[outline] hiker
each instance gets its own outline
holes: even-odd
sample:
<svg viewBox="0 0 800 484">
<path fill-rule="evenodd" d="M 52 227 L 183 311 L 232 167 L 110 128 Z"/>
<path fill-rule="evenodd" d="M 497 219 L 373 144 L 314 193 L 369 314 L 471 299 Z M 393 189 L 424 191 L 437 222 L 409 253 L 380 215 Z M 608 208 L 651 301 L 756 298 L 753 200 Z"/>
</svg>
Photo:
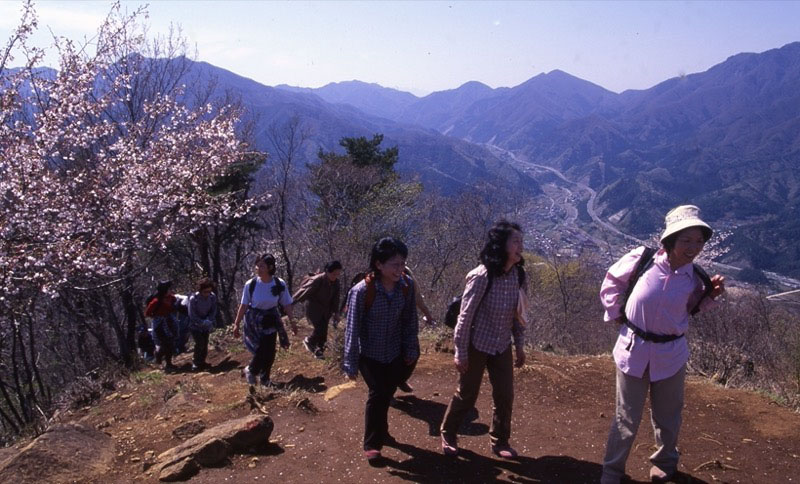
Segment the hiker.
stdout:
<svg viewBox="0 0 800 484">
<path fill-rule="evenodd" d="M 518 309 L 526 307 L 527 290 L 523 265 L 523 232 L 518 224 L 500 220 L 489 230 L 487 242 L 480 253 L 480 265 L 468 273 L 457 323 L 454 330 L 455 355 L 454 360 L 459 376 L 458 388 L 447 407 L 441 427 L 441 441 L 443 453 L 452 456 L 458 454 L 457 432 L 467 413 L 473 409 L 478 396 L 484 370 L 488 370 L 494 406 L 490 435 L 491 451 L 501 458 L 514 458 L 518 454 L 510 445 L 512 407 L 514 394 L 512 366 L 522 367 L 525 361 L 524 344 L 524 314 Z M 517 358 L 512 360 L 512 339 Z"/>
<path fill-rule="evenodd" d="M 414 289 L 414 294 L 415 304 L 418 310 L 424 314 L 423 320 L 425 321 L 427 325 L 433 326 L 435 323 L 430 311 L 425 303 L 418 285 L 410 268 L 406 266 L 404 272 L 408 278 L 412 280 Z M 398 385 L 398 389 L 407 393 L 413 392 L 413 387 L 408 383 L 408 379 L 412 376 L 416 363 L 406 367 L 406 371 L 402 380 Z"/>
<path fill-rule="evenodd" d="M 174 305 L 175 310 L 173 316 L 176 322 L 177 332 L 174 339 L 175 343 L 175 348 L 174 355 L 178 355 L 187 351 L 186 346 L 190 333 L 190 324 L 188 312 L 189 296 L 179 294 L 175 294 L 176 301 Z"/>
<path fill-rule="evenodd" d="M 642 415 L 646 396 L 650 393 L 652 422 L 657 448 L 651 456 L 650 479 L 656 482 L 669 481 L 677 471 L 679 454 L 676 447 L 684 398 L 684 382 L 689 350 L 685 335 L 688 328 L 690 311 L 707 309 L 715 305 L 714 299 L 724 292 L 724 277 L 716 275 L 707 280 L 711 287 L 705 287 L 693 263 L 712 234 L 712 230 L 700 217 L 700 210 L 691 204 L 674 208 L 665 216 L 666 226 L 660 240 L 663 247 L 654 254 L 650 267 L 630 286 L 629 282 L 645 252 L 645 246 L 634 249 L 610 267 L 602 284 L 600 297 L 605 310 L 604 320 L 619 322 L 619 333 L 613 352 L 616 367 L 616 411 L 608 437 L 601 479 L 601 483 L 619 483 L 625 472 L 625 464 L 636 435 Z"/>
<path fill-rule="evenodd" d="M 173 314 L 175 310 L 176 297 L 170 290 L 172 285 L 171 281 L 166 280 L 158 283 L 155 293 L 148 298 L 144 316 L 152 318 L 152 334 L 156 349 L 156 364 L 160 364 L 163 359 L 165 362 L 164 372 L 174 372 L 176 368 L 172 362 L 178 330 Z"/>
<path fill-rule="evenodd" d="M 386 237 L 376 242 L 371 250 L 369 264 L 370 272 L 349 291 L 348 300 L 343 369 L 349 379 L 354 380 L 360 371 L 369 389 L 365 412 L 365 426 L 363 442 L 364 455 L 372 464 L 380 460 L 382 446 L 394 442 L 388 431 L 388 411 L 391 400 L 408 366 L 414 365 L 419 357 L 418 322 L 413 293 L 413 282 L 403 274 L 408 251 L 404 243 L 394 238 Z"/>
<path fill-rule="evenodd" d="M 208 278 L 204 278 L 197 282 L 197 292 L 190 296 L 188 306 L 189 329 L 195 344 L 193 353 L 192 370 L 196 371 L 207 366 L 206 360 L 210 333 L 214 330 L 217 311 L 217 299 L 214 291 L 216 285 Z"/>
<path fill-rule="evenodd" d="M 241 321 L 244 317 L 244 342 L 246 347 L 253 355 L 251 361 L 244 369 L 244 375 L 248 384 L 255 385 L 258 379 L 263 386 L 272 386 L 270 375 L 276 352 L 276 340 L 280 336 L 282 348 L 289 348 L 289 341 L 285 331 L 278 306 L 280 306 L 289 318 L 294 335 L 297 331 L 296 324 L 293 319 L 292 306 L 292 298 L 288 291 L 285 281 L 275 276 L 276 270 L 276 261 L 274 255 L 266 254 L 256 258 L 255 264 L 256 276 L 245 283 L 240 306 L 236 315 L 233 327 L 233 335 L 239 338 Z"/>
<path fill-rule="evenodd" d="M 300 287 L 292 297 L 294 304 L 307 301 L 306 312 L 306 317 L 313 327 L 313 333 L 302 341 L 304 345 L 317 359 L 323 359 L 327 338 L 329 320 L 333 317 L 335 326 L 339 319 L 340 277 L 343 270 L 342 265 L 337 259 L 326 264 L 323 272 L 306 277 Z"/>
<path fill-rule="evenodd" d="M 136 327 L 137 344 L 140 356 L 147 362 L 151 362 L 154 360 L 155 346 L 151 331 L 146 322 L 142 322 Z"/>
</svg>

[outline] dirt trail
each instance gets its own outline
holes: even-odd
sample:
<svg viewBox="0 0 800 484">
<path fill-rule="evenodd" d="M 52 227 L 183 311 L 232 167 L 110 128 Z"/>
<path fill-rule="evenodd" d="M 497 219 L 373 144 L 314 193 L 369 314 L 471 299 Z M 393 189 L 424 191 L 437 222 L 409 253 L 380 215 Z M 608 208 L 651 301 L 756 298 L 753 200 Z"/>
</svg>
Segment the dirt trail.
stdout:
<svg viewBox="0 0 800 484">
<path fill-rule="evenodd" d="M 614 381 L 611 357 L 561 357 L 543 353 L 530 353 L 527 365 L 516 373 L 512 444 L 522 453 L 518 461 L 500 461 L 488 451 L 488 428 L 491 418 L 490 386 L 485 378 L 475 417 L 463 427 L 459 442 L 464 450 L 457 459 L 443 457 L 439 447 L 438 427 L 456 382 L 450 354 L 430 351 L 424 354 L 412 380 L 414 393 L 398 394 L 397 403 L 390 411 L 390 430 L 399 443 L 385 449 L 386 466 L 371 468 L 361 456 L 361 441 L 366 390 L 363 381 L 329 401 L 324 400 L 325 389 L 345 382 L 340 374 L 296 345 L 288 352 L 281 352 L 275 366 L 274 381 L 295 383 L 299 388 L 257 393 L 276 424 L 269 446 L 255 455 L 236 455 L 224 467 L 202 470 L 192 483 L 251 482 L 538 482 L 564 483 L 597 481 L 613 405 Z M 138 375 L 139 383 L 131 382 L 96 405 L 68 416 L 104 430 L 114 438 L 118 452 L 113 472 L 101 482 L 157 482 L 157 477 L 143 467 L 148 450 L 157 455 L 181 442 L 171 432 L 183 422 L 200 419 L 209 426 L 254 412 L 247 400 L 248 390 L 239 373 L 248 355 L 241 349 L 232 354 L 212 349 L 209 360 L 215 365 L 210 372 L 164 375 L 155 370 Z M 752 392 L 724 389 L 695 378 L 689 378 L 680 447 L 682 453 L 680 482 L 793 482 L 800 473 L 800 416 Z M 653 438 L 649 421 L 645 418 L 628 464 L 628 473 L 635 481 L 646 479 Z M 179 357 L 177 363 L 188 371 L 188 355 Z"/>
</svg>

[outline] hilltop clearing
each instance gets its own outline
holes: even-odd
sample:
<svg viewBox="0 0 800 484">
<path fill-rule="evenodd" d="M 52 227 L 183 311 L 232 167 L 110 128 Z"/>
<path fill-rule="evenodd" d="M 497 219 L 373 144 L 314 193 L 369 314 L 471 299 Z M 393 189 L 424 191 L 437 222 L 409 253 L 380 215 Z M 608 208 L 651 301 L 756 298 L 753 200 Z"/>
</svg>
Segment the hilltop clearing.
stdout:
<svg viewBox="0 0 800 484">
<path fill-rule="evenodd" d="M 512 444 L 522 453 L 518 461 L 500 461 L 489 452 L 488 427 L 491 417 L 490 387 L 485 379 L 476 415 L 461 431 L 460 441 L 463 451 L 457 459 L 447 458 L 440 452 L 438 427 L 456 382 L 451 353 L 435 350 L 434 337 L 424 337 L 426 350 L 412 379 L 414 393 L 397 395 L 397 402 L 390 411 L 390 430 L 399 443 L 384 449 L 387 465 L 374 469 L 362 458 L 361 443 L 366 388 L 363 381 L 331 398 L 330 389 L 346 382 L 331 362 L 315 360 L 297 343 L 287 352 L 280 352 L 272 377 L 282 385 L 275 389 L 250 391 L 240 375 L 249 355 L 236 344 L 212 349 L 208 358 L 213 366 L 208 372 L 189 373 L 189 354 L 176 359 L 183 373 L 165 375 L 152 368 L 136 374 L 91 406 L 61 414 L 60 421 L 79 423 L 109 435 L 114 444 L 113 459 L 105 475 L 85 474 L 83 482 L 158 482 L 156 457 L 207 427 L 265 411 L 275 423 L 267 445 L 236 453 L 214 467 L 200 469 L 191 482 L 204 483 L 239 482 L 526 482 L 594 482 L 598 477 L 613 405 L 614 373 L 611 357 L 564 357 L 532 351 L 524 368 L 517 372 Z M 698 378 L 689 378 L 680 447 L 682 482 L 791 482 L 800 472 L 800 416 L 755 393 L 721 388 Z M 646 478 L 653 439 L 649 421 L 644 419 L 627 468 L 635 482 Z M 52 465 L 46 452 L 38 452 L 25 467 L 18 467 L 15 482 L 34 482 L 42 475 L 30 469 L 45 469 Z M 48 477 L 53 483 L 75 480 L 74 468 L 60 475 L 56 472 Z M 0 471 L 15 459 L 8 449 L 0 459 Z"/>
</svg>

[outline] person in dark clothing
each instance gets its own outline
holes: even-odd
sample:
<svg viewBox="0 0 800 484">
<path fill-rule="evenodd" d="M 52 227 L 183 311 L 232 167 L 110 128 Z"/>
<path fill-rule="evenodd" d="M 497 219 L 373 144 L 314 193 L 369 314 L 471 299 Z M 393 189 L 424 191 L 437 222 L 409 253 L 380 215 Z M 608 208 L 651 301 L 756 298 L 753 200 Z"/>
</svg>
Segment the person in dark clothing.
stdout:
<svg viewBox="0 0 800 484">
<path fill-rule="evenodd" d="M 333 317 L 334 322 L 338 322 L 339 317 L 340 277 L 343 269 L 341 264 L 337 259 L 326 264 L 323 272 L 307 278 L 301 286 L 295 293 L 292 298 L 295 304 L 300 302 L 307 301 L 306 314 L 308 320 L 314 328 L 312 334 L 303 341 L 305 347 L 318 359 L 323 358 L 327 337 L 329 320 Z"/>
<path fill-rule="evenodd" d="M 197 292 L 190 296 L 189 300 L 188 309 L 189 329 L 195 342 L 193 356 L 192 369 L 197 370 L 206 366 L 206 359 L 208 351 L 208 347 L 209 337 L 215 326 L 215 322 L 217 309 L 217 299 L 214 291 L 215 287 L 213 282 L 207 278 L 202 278 L 197 285 Z"/>
<path fill-rule="evenodd" d="M 148 300 L 144 316 L 152 318 L 153 337 L 156 347 L 156 363 L 160 364 L 163 358 L 165 362 L 165 371 L 170 372 L 175 371 L 176 367 L 171 363 L 174 352 L 178 328 L 173 316 L 175 309 L 176 296 L 170 291 L 172 281 L 162 281 L 157 285 L 156 292 Z"/>
<path fill-rule="evenodd" d="M 136 330 L 137 338 L 137 346 L 142 357 L 145 361 L 150 362 L 154 360 L 155 346 L 150 330 L 145 322 L 138 325 Z"/>
<path fill-rule="evenodd" d="M 401 241 L 388 237 L 375 242 L 370 257 L 370 274 L 349 291 L 343 369 L 348 378 L 355 379 L 360 371 L 369 389 L 365 412 L 365 426 L 363 444 L 364 455 L 371 463 L 381 460 L 381 447 L 393 441 L 388 428 L 388 411 L 392 397 L 406 372 L 405 368 L 414 365 L 419 357 L 418 322 L 412 282 L 403 273 L 408 250 Z"/>
</svg>

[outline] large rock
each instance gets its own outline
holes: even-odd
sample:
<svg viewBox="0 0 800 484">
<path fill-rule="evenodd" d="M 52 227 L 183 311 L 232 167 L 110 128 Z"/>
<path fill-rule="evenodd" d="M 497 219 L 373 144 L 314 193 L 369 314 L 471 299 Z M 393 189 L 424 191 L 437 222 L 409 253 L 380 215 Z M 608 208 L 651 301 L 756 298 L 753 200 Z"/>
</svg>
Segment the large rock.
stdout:
<svg viewBox="0 0 800 484">
<path fill-rule="evenodd" d="M 159 463 L 155 471 L 159 473 L 159 479 L 163 481 L 187 480 L 198 472 L 201 467 L 217 465 L 223 461 L 232 453 L 246 452 L 250 449 L 267 443 L 274 426 L 270 417 L 263 415 L 253 415 L 229 421 L 213 427 L 166 451 L 158 456 Z"/>
<path fill-rule="evenodd" d="M 191 421 L 185 423 L 176 428 L 172 431 L 172 435 L 182 440 L 186 440 L 199 434 L 206 430 L 206 426 L 204 422 L 200 419 Z"/>
<path fill-rule="evenodd" d="M 106 434 L 84 425 L 71 423 L 56 425 L 40 436 L 18 453 L 0 464 L 0 482 L 20 484 L 25 483 L 57 483 L 80 482 L 104 475 L 109 471 L 115 456 L 115 445 L 113 439 Z"/>
</svg>

